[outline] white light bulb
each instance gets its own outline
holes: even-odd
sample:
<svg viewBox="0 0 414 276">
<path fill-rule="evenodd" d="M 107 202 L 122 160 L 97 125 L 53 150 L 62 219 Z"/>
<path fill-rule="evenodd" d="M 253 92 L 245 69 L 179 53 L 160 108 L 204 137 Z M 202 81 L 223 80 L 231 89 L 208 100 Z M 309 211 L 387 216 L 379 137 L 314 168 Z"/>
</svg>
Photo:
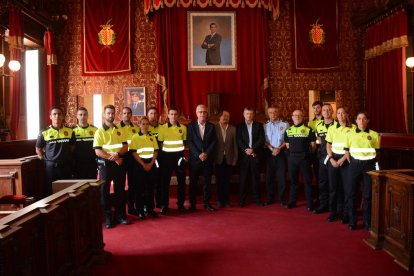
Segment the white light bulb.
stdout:
<svg viewBox="0 0 414 276">
<path fill-rule="evenodd" d="M 5 61 L 5 56 L 2 54 L 0 54 L 0 67 L 2 67 L 4 65 Z"/>
<path fill-rule="evenodd" d="M 414 57 L 410 57 L 406 59 L 406 66 L 412 69 L 413 67 L 414 69 Z"/>
<path fill-rule="evenodd" d="M 21 66 L 19 61 L 15 60 L 11 60 L 9 63 L 9 69 L 14 72 L 16 72 L 20 70 Z"/>
</svg>

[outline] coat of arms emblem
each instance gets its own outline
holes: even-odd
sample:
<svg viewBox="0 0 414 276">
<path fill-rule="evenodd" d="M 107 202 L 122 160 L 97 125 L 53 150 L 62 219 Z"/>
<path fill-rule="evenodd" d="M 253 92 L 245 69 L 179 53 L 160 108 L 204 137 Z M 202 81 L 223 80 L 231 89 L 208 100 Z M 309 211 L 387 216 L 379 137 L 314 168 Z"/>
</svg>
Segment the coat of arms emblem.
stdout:
<svg viewBox="0 0 414 276">
<path fill-rule="evenodd" d="M 316 46 L 320 46 L 325 43 L 325 35 L 326 35 L 325 31 L 321 28 L 323 25 L 318 23 L 320 18 L 318 18 L 315 23 L 310 25 L 312 28 L 309 32 L 309 38 L 310 42 Z"/>
<path fill-rule="evenodd" d="M 110 46 L 115 44 L 116 38 L 116 33 L 111 28 L 114 26 L 110 24 L 110 23 L 112 19 L 109 19 L 106 24 L 100 25 L 101 29 L 102 28 L 98 34 L 99 41 L 97 42 L 101 45 L 106 46 Z"/>
</svg>

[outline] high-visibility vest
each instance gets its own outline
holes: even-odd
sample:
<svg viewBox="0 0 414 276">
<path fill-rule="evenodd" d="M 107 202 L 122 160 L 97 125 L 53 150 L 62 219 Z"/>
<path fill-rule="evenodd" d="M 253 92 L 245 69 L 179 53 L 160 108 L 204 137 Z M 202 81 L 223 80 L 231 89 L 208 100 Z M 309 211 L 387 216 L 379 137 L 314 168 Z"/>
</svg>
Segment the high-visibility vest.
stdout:
<svg viewBox="0 0 414 276">
<path fill-rule="evenodd" d="M 345 150 L 344 150 L 346 138 L 346 135 L 357 128 L 356 127 L 353 123 L 351 126 L 342 126 L 338 123 L 336 126 L 332 127 L 329 128 L 326 137 L 326 141 L 332 145 L 332 149 L 331 147 L 333 153 L 341 155 L 345 154 Z"/>
<path fill-rule="evenodd" d="M 96 149 L 102 149 L 106 151 L 107 152 L 119 152 L 122 148 L 124 143 L 125 144 L 126 143 L 126 139 L 122 130 L 114 125 L 113 127 L 109 127 L 104 124 L 103 123 L 103 127 L 99 128 L 95 133 L 94 138 L 93 148 Z"/>
<path fill-rule="evenodd" d="M 139 133 L 132 136 L 131 142 L 129 146 L 130 151 L 136 151 L 140 158 L 146 159 L 150 159 L 153 158 L 155 150 L 158 150 L 158 145 L 157 141 L 155 137 L 149 134 L 144 134 L 140 132 Z"/>
<path fill-rule="evenodd" d="M 184 142 L 187 137 L 187 127 L 177 122 L 175 126 L 169 123 L 160 126 L 158 134 L 158 141 L 162 142 L 163 144 L 162 150 L 165 152 L 177 152 L 184 151 Z"/>
<path fill-rule="evenodd" d="M 350 155 L 355 159 L 360 160 L 370 160 L 375 159 L 376 155 L 376 149 L 380 149 L 380 142 L 378 133 L 369 129 L 362 131 L 357 128 L 353 131 L 352 131 L 346 136 L 345 149 L 349 151 Z"/>
</svg>

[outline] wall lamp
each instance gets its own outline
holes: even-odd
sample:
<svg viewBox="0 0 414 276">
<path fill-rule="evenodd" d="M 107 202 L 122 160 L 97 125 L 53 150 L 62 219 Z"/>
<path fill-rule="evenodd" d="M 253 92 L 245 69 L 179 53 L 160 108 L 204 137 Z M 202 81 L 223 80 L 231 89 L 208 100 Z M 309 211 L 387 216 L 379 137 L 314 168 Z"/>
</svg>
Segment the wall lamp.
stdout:
<svg viewBox="0 0 414 276">
<path fill-rule="evenodd" d="M 414 57 L 410 57 L 406 59 L 406 65 L 409 69 L 410 72 L 414 72 Z"/>
<path fill-rule="evenodd" d="M 2 52 L 4 51 L 4 36 L 0 34 L 1 38 L 1 42 L 0 48 L 1 52 L 0 53 L 0 68 L 2 68 L 2 72 L 0 72 L 0 76 L 11 76 L 4 73 L 4 69 L 3 67 L 6 61 L 6 57 L 5 56 Z M 20 70 L 21 66 L 20 62 L 16 60 L 10 60 L 8 64 L 9 69 L 13 72 L 16 72 Z"/>
</svg>

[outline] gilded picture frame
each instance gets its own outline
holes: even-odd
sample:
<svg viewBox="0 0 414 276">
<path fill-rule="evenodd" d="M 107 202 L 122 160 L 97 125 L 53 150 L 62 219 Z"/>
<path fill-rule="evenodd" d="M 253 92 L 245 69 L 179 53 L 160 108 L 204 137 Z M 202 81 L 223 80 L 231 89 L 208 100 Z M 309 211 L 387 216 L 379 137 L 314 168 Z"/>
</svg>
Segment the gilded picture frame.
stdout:
<svg viewBox="0 0 414 276">
<path fill-rule="evenodd" d="M 130 107 L 132 111 L 132 115 L 135 116 L 145 116 L 146 114 L 146 98 L 145 87 L 130 87 L 128 88 L 124 88 L 124 106 Z"/>
<path fill-rule="evenodd" d="M 187 15 L 188 61 L 188 71 L 220 71 L 237 70 L 237 46 L 236 23 L 236 12 L 204 12 L 188 11 Z"/>
</svg>

